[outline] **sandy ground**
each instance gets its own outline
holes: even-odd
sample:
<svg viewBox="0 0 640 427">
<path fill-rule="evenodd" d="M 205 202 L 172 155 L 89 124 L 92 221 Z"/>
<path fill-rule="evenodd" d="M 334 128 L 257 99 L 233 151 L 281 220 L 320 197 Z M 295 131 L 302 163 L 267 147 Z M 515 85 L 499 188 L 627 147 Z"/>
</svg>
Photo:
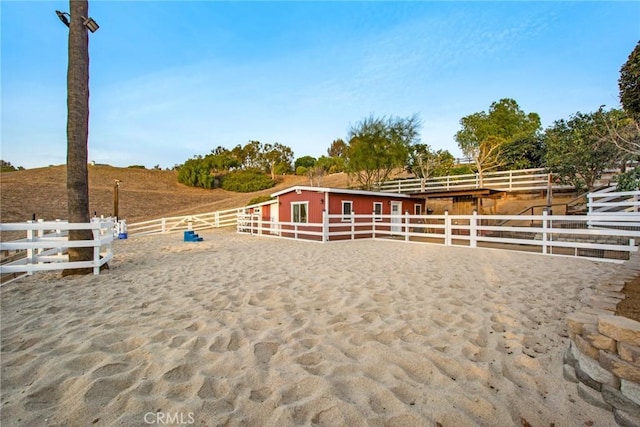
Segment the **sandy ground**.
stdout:
<svg viewBox="0 0 640 427">
<path fill-rule="evenodd" d="M 612 414 L 585 403 L 577 394 L 575 385 L 562 379 L 562 356 L 568 345 L 564 317 L 583 305 L 595 285 L 613 275 L 620 266 L 583 260 L 503 251 L 377 241 L 340 242 L 325 244 L 239 235 L 229 231 L 202 232 L 203 243 L 183 243 L 179 234 L 143 237 L 115 242 L 111 269 L 98 276 L 59 278 L 59 273 L 38 274 L 1 287 L 1 422 L 3 426 L 36 425 L 84 426 L 95 425 L 298 425 L 497 426 L 522 425 L 524 420 L 534 426 L 614 426 Z"/>
</svg>

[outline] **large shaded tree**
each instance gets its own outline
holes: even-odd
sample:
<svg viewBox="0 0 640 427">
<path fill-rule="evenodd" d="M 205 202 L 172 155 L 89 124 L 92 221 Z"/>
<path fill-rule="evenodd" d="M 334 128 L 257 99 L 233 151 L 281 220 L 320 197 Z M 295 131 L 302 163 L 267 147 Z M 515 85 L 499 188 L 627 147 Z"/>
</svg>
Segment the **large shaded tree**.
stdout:
<svg viewBox="0 0 640 427">
<path fill-rule="evenodd" d="M 411 145 L 418 140 L 421 123 L 417 115 L 405 118 L 392 117 L 387 118 L 367 117 L 350 129 L 347 153 L 346 169 L 349 174 L 355 177 L 357 181 L 363 189 L 372 190 L 377 182 L 386 181 L 393 169 L 403 167 L 406 163 Z"/>
<path fill-rule="evenodd" d="M 89 223 L 90 219 L 89 207 L 88 168 L 87 163 L 88 155 L 89 97 L 89 72 L 88 31 L 83 22 L 83 17 L 88 17 L 88 0 L 70 0 L 70 16 L 68 40 L 67 107 L 68 111 L 67 124 L 67 183 L 68 219 L 70 223 Z M 93 260 L 93 248 L 89 247 L 68 248 L 69 262 Z M 89 230 L 70 230 L 69 235 L 69 241 L 88 240 L 93 240 L 93 233 Z M 63 276 L 74 274 L 88 274 L 93 271 L 90 267 L 80 269 L 67 269 L 62 272 Z"/>
<path fill-rule="evenodd" d="M 443 176 L 448 175 L 451 170 L 454 166 L 455 160 L 454 156 L 447 150 L 434 150 L 427 144 L 414 144 L 411 148 L 409 155 L 407 169 L 418 177 L 426 179 L 435 176 Z"/>
<path fill-rule="evenodd" d="M 578 189 L 593 189 L 596 181 L 600 178 L 604 170 L 615 166 L 619 159 L 621 154 L 620 150 L 611 142 L 611 136 L 606 124 L 609 117 L 618 113 L 614 110 L 607 112 L 601 111 L 587 114 L 578 112 L 567 120 L 558 120 L 545 131 L 546 165 L 563 179 L 572 184 Z"/>
<path fill-rule="evenodd" d="M 272 180 L 275 180 L 276 173 L 284 174 L 292 171 L 292 163 L 294 154 L 291 148 L 282 144 L 275 142 L 273 145 L 268 143 L 263 146 L 259 156 L 263 164 L 264 170 L 270 172 Z"/>
<path fill-rule="evenodd" d="M 629 56 L 625 64 L 621 67 L 619 80 L 620 100 L 624 110 L 630 119 L 625 123 L 614 130 L 614 140 L 618 147 L 635 157 L 635 160 L 640 160 L 640 40 Z M 618 182 L 618 190 L 623 191 L 635 190 L 640 188 L 640 166 L 636 166 L 635 169 L 628 171 L 620 176 Z"/>
<path fill-rule="evenodd" d="M 625 112 L 637 122 L 640 122 L 640 40 L 629 56 L 627 62 L 621 67 L 619 80 L 618 82 L 620 94 L 620 100 Z"/>
<path fill-rule="evenodd" d="M 541 127 L 540 116 L 536 113 L 524 113 L 514 99 L 505 98 L 491 104 L 488 112 L 475 113 L 462 118 L 460 122 L 462 129 L 456 133 L 455 138 L 464 155 L 474 160 L 479 177 L 481 187 L 483 183 L 483 173 L 506 165 L 502 154 L 507 146 L 512 151 L 517 149 L 513 145 L 521 142 L 530 141 L 535 139 Z"/>
</svg>

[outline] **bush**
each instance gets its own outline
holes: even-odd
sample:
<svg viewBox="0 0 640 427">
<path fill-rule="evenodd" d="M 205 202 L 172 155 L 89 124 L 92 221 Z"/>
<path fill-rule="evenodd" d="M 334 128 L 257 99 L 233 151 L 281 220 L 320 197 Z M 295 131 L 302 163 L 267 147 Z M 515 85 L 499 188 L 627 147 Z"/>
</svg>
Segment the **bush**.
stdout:
<svg viewBox="0 0 640 427">
<path fill-rule="evenodd" d="M 222 188 L 229 191 L 242 192 L 253 192 L 273 187 L 276 183 L 267 176 L 256 170 L 241 170 L 232 172 L 224 176 L 222 180 Z"/>
<path fill-rule="evenodd" d="M 145 169 L 147 168 L 143 165 L 131 165 L 126 168 L 137 169 Z"/>
<path fill-rule="evenodd" d="M 261 203 L 269 201 L 274 199 L 270 196 L 268 195 L 264 195 L 262 196 L 258 196 L 251 199 L 247 204 L 248 205 L 252 205 Z"/>
<path fill-rule="evenodd" d="M 459 165 L 454 167 L 449 171 L 449 175 L 462 175 L 473 174 L 474 172 L 473 168 L 471 166 L 467 165 Z"/>
<path fill-rule="evenodd" d="M 634 191 L 640 189 L 640 166 L 639 166 L 618 176 L 617 185 L 617 191 Z"/>
</svg>

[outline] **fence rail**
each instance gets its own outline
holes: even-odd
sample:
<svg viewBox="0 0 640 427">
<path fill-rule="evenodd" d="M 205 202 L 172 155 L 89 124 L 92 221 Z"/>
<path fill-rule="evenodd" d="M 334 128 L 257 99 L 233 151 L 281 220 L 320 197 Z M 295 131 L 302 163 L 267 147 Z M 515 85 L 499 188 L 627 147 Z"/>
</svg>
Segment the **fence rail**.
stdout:
<svg viewBox="0 0 640 427">
<path fill-rule="evenodd" d="M 229 226 L 235 226 L 237 222 L 238 213 L 245 210 L 243 208 L 239 208 L 229 210 L 206 213 L 196 215 L 180 216 L 164 218 L 129 224 L 127 227 L 129 236 L 138 236 L 150 234 L 169 233 L 190 230 L 198 231 L 199 230 Z"/>
<path fill-rule="evenodd" d="M 242 233 L 326 242 L 341 240 L 368 239 L 396 239 L 415 242 L 443 244 L 447 246 L 488 247 L 543 253 L 542 254 L 586 257 L 600 260 L 621 262 L 628 259 L 631 252 L 637 251 L 636 241 L 640 240 L 640 215 L 604 215 L 574 216 L 541 214 L 513 216 L 507 215 L 377 215 L 373 214 L 344 216 L 325 214 L 321 223 L 272 222 L 263 220 L 258 215 L 239 215 L 238 232 Z M 616 224 L 616 229 L 593 224 L 604 221 Z"/>
<path fill-rule="evenodd" d="M 527 169 L 510 171 L 489 172 L 484 174 L 481 181 L 479 174 L 471 174 L 426 178 L 421 178 L 387 181 L 377 184 L 377 190 L 382 192 L 411 193 L 444 191 L 485 188 L 506 191 L 518 191 L 547 190 L 551 184 L 553 189 L 570 189 L 572 186 L 554 182 L 550 173 L 544 168 Z"/>
<path fill-rule="evenodd" d="M 618 214 L 622 212 L 633 213 L 640 213 L 640 190 L 621 192 L 616 191 L 616 187 L 609 187 L 596 192 L 589 193 L 587 196 L 588 201 L 587 206 L 590 214 Z"/>
<path fill-rule="evenodd" d="M 96 219 L 88 223 L 69 223 L 65 221 L 30 221 L 23 223 L 6 223 L 0 224 L 0 232 L 26 232 L 26 238 L 10 241 L 0 242 L 0 249 L 3 253 L 18 252 L 12 256 L 6 258 L 0 266 L 0 275 L 13 275 L 11 280 L 40 271 L 44 271 L 83 268 L 92 268 L 94 274 L 99 274 L 100 268 L 113 258 L 112 246 L 115 224 L 111 219 L 107 220 Z M 89 261 L 69 261 L 67 249 L 77 247 L 93 247 L 93 259 Z M 93 235 L 93 240 L 86 240 L 68 241 L 68 230 L 90 230 Z"/>
<path fill-rule="evenodd" d="M 127 226 L 128 236 L 139 236 L 151 234 L 164 234 L 192 230 L 196 231 L 214 228 L 227 227 L 236 227 L 239 215 L 246 213 L 252 208 L 259 207 L 276 203 L 275 199 L 266 202 L 254 204 L 237 208 L 193 215 L 169 217 L 129 224 Z"/>
</svg>

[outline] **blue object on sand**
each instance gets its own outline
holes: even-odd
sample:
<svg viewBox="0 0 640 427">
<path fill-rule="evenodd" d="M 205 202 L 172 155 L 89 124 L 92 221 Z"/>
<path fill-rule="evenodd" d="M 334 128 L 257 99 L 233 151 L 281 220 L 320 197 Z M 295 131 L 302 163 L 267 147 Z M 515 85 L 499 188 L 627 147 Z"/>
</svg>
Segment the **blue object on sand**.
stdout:
<svg viewBox="0 0 640 427">
<path fill-rule="evenodd" d="M 187 242 L 198 242 L 203 241 L 203 238 L 198 236 L 193 230 L 188 230 L 184 232 L 184 241 Z"/>
</svg>

